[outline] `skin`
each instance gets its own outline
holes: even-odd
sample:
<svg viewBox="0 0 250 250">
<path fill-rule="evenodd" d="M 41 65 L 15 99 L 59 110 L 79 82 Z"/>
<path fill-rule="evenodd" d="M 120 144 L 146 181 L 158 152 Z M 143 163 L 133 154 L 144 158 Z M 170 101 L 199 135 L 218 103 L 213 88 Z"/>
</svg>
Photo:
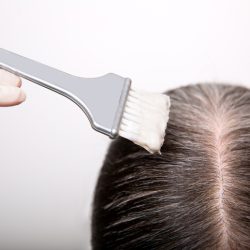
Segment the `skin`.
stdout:
<svg viewBox="0 0 250 250">
<path fill-rule="evenodd" d="M 4 107 L 17 105 L 25 101 L 26 97 L 25 93 L 24 92 L 21 88 L 22 82 L 21 83 L 21 78 L 4 70 L 0 69 L 0 107 Z"/>
</svg>

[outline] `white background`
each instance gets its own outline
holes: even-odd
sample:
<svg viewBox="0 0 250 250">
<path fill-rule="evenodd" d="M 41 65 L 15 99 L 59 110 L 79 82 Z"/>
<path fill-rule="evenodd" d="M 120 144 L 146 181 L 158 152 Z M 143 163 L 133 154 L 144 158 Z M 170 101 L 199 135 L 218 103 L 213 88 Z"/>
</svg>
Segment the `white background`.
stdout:
<svg viewBox="0 0 250 250">
<path fill-rule="evenodd" d="M 186 1 L 147 0 L 105 1 L 91 0 L 87 1 L 17 0 L 0 0 L 0 47 L 7 49 L 76 75 L 88 77 L 92 77 L 111 72 L 132 78 L 134 88 L 156 91 L 163 91 L 184 84 L 207 81 L 229 82 L 250 85 L 250 1 L 231 0 Z M 68 250 L 89 249 L 90 206 L 97 175 L 110 140 L 106 137 L 93 131 L 83 113 L 74 103 L 55 93 L 24 80 L 23 86 L 27 94 L 27 101 L 18 107 L 0 108 L 0 249 L 9 250 L 46 250 Z"/>
</svg>

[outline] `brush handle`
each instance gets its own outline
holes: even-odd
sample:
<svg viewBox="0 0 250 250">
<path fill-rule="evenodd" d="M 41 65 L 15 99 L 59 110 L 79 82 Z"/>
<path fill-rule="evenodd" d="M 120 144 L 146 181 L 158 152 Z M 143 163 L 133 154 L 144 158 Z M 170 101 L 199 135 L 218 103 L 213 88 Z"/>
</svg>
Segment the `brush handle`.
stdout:
<svg viewBox="0 0 250 250">
<path fill-rule="evenodd" d="M 94 129 L 111 137 L 112 138 L 116 136 L 118 131 L 119 125 L 122 115 L 123 108 L 125 104 L 127 93 L 129 90 L 131 84 L 130 79 L 126 78 L 110 73 L 100 77 L 94 78 L 86 78 L 74 76 L 56 69 L 14 53 L 0 48 L 0 68 L 1 68 L 42 86 L 46 88 L 54 91 L 68 98 L 77 104 L 85 113 Z"/>
</svg>

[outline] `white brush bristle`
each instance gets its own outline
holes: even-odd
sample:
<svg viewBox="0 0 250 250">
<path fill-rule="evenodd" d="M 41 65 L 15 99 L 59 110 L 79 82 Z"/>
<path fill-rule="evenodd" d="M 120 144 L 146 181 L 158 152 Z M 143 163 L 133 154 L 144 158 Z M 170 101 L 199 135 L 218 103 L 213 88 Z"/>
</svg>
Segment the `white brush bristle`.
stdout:
<svg viewBox="0 0 250 250">
<path fill-rule="evenodd" d="M 160 153 L 160 149 L 164 141 L 165 133 L 169 116 L 170 103 L 170 99 L 167 95 L 136 90 L 130 89 L 129 93 L 125 107 L 119 131 L 119 135 L 132 141 L 136 144 L 141 146 L 151 153 L 155 153 L 156 152 Z"/>
</svg>

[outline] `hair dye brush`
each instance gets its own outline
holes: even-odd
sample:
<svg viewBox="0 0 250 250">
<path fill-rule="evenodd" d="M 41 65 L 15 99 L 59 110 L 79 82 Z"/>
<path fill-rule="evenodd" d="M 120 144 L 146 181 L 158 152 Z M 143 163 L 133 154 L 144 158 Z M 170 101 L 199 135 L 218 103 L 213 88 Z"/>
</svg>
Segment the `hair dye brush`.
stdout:
<svg viewBox="0 0 250 250">
<path fill-rule="evenodd" d="M 163 94 L 144 92 L 146 91 L 138 91 L 131 88 L 131 80 L 128 78 L 124 78 L 118 75 L 110 73 L 100 77 L 94 78 L 84 78 L 71 75 L 40 63 L 8 51 L 0 48 L 0 68 L 8 71 L 60 94 L 68 98 L 78 105 L 84 112 L 88 118 L 93 129 L 106 135 L 111 138 L 115 138 L 119 135 L 132 141 L 152 153 L 159 152 L 164 140 L 169 113 L 170 101 L 169 97 Z"/>
</svg>

